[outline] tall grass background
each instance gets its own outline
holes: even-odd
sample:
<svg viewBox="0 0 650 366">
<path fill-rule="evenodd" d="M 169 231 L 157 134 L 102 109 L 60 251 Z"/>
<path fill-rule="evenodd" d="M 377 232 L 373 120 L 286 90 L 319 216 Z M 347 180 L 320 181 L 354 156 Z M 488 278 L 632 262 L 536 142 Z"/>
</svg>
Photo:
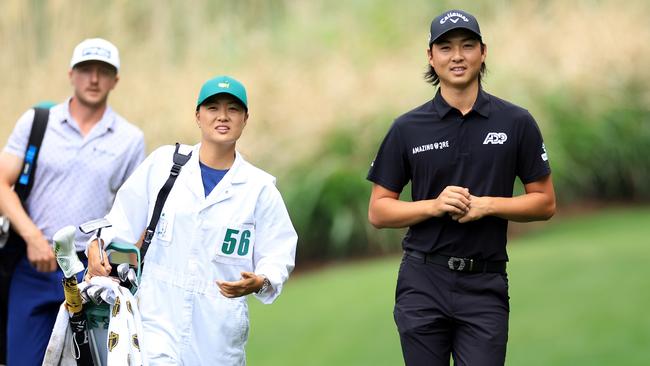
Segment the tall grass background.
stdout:
<svg viewBox="0 0 650 366">
<path fill-rule="evenodd" d="M 62 101 L 71 93 L 66 72 L 73 47 L 84 38 L 99 36 L 113 41 L 121 51 L 120 83 L 110 97 L 112 107 L 144 130 L 148 149 L 178 141 L 194 144 L 200 138 L 193 122 L 195 101 L 201 83 L 216 74 L 230 74 L 243 81 L 249 92 L 251 118 L 238 147 L 250 161 L 275 175 L 300 235 L 299 260 L 333 258 L 389 252 L 398 249 L 401 232 L 372 230 L 365 217 L 370 186 L 363 178 L 385 131 L 395 117 L 431 98 L 436 90 L 422 79 L 429 24 L 433 16 L 449 8 L 463 8 L 478 16 L 488 51 L 485 90 L 529 109 L 536 118 L 545 136 L 561 206 L 595 200 L 650 201 L 650 74 L 650 2 L 641 0 L 621 2 L 612 0 L 550 1 L 424 1 L 355 0 L 346 2 L 281 0 L 208 1 L 117 1 L 5 0 L 0 5 L 0 68 L 3 78 L 0 87 L 0 138 L 5 142 L 22 111 L 43 99 Z"/>
</svg>

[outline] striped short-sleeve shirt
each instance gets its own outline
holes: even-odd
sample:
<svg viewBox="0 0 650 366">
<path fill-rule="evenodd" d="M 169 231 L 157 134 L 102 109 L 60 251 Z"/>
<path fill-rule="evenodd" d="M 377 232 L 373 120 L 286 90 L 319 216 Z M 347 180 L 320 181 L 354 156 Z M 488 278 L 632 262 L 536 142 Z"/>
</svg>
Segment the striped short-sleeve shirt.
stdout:
<svg viewBox="0 0 650 366">
<path fill-rule="evenodd" d="M 33 188 L 26 202 L 27 211 L 32 220 L 50 242 L 54 233 L 61 228 L 68 225 L 78 226 L 87 221 L 102 217 L 108 213 L 117 190 L 144 158 L 144 137 L 142 131 L 127 121 L 108 107 L 101 119 L 86 136 L 82 135 L 77 123 L 69 114 L 69 100 L 51 108 L 48 123 L 39 154 Z M 3 150 L 8 153 L 23 158 L 33 121 L 34 112 L 31 108 L 20 117 Z M 88 237 L 77 231 L 76 244 L 77 250 L 83 250 Z"/>
</svg>

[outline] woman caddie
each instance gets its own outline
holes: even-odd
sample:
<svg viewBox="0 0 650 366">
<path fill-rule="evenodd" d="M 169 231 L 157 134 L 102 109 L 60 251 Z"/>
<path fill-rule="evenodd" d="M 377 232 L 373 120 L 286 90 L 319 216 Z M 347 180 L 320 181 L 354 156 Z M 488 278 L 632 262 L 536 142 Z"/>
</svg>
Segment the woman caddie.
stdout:
<svg viewBox="0 0 650 366">
<path fill-rule="evenodd" d="M 168 196 L 148 248 L 140 286 L 137 295 L 143 324 L 142 349 L 149 364 L 170 363 L 193 365 L 245 365 L 245 345 L 248 334 L 248 313 L 246 295 L 252 294 L 264 303 L 271 303 L 277 297 L 294 266 L 297 237 L 281 196 L 275 185 L 275 178 L 247 162 L 235 148 L 248 121 L 248 102 L 244 86 L 232 77 L 220 76 L 205 82 L 200 91 L 195 110 L 196 123 L 201 132 L 201 142 L 193 147 L 181 145 L 181 153 L 193 153 L 181 170 Z M 158 192 L 169 176 L 175 150 L 173 146 L 163 146 L 152 152 L 118 191 L 114 205 L 106 218 L 113 226 L 103 230 L 101 237 L 105 241 L 137 242 L 151 218 Z M 109 260 L 101 264 L 97 239 L 88 244 L 89 276 L 105 276 L 111 271 Z"/>
</svg>

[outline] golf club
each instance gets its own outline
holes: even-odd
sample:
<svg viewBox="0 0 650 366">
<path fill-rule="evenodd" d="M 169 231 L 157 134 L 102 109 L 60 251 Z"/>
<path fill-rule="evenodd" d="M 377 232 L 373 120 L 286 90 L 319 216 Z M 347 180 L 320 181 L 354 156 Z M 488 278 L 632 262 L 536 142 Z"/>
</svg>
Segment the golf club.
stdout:
<svg viewBox="0 0 650 366">
<path fill-rule="evenodd" d="M 135 289 L 137 289 L 138 288 L 137 277 L 135 270 L 133 268 L 129 268 L 127 275 L 127 278 L 128 280 Z"/>
<path fill-rule="evenodd" d="M 127 282 L 127 278 L 128 274 L 130 268 L 128 263 L 122 263 L 118 265 L 117 270 L 118 278 L 119 278 L 121 282 Z"/>
<path fill-rule="evenodd" d="M 89 287 L 86 291 L 87 294 L 90 299 L 93 303 L 97 305 L 101 304 L 103 300 L 101 296 L 101 292 L 105 289 L 99 286 L 89 286 Z"/>
</svg>

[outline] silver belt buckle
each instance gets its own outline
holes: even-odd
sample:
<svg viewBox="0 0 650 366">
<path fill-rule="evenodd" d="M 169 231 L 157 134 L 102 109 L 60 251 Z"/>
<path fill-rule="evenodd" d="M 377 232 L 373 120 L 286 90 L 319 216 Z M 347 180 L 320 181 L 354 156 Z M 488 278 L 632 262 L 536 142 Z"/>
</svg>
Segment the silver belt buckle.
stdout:
<svg viewBox="0 0 650 366">
<path fill-rule="evenodd" d="M 461 271 L 465 268 L 466 263 L 464 258 L 452 257 L 450 257 L 447 264 L 450 270 Z"/>
</svg>

